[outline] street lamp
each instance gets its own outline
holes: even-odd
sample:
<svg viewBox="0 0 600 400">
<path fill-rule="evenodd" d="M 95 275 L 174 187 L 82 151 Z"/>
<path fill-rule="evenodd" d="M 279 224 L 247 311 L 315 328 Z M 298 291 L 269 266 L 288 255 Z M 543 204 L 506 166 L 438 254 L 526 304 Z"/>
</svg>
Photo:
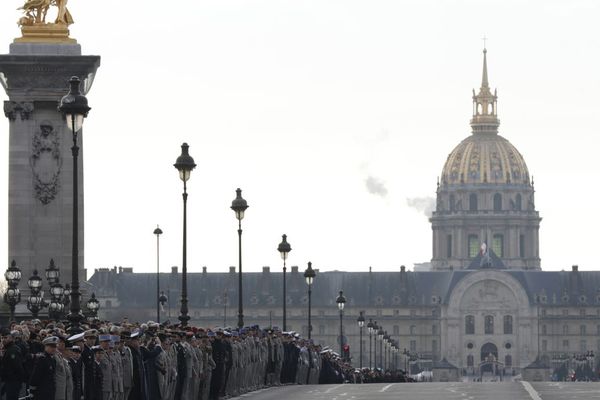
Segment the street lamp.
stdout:
<svg viewBox="0 0 600 400">
<path fill-rule="evenodd" d="M 95 293 L 92 293 L 91 297 L 86 303 L 86 307 L 89 313 L 89 315 L 93 318 L 95 318 L 99 309 L 100 304 L 99 303 L 95 296 Z"/>
<path fill-rule="evenodd" d="M 373 327 L 373 323 L 372 319 L 369 319 L 369 321 L 367 324 L 367 328 L 369 335 L 369 369 L 373 368 L 372 367 L 372 339 Z"/>
<path fill-rule="evenodd" d="M 81 130 L 84 119 L 88 114 L 90 110 L 87 99 L 80 91 L 80 85 L 81 81 L 78 77 L 74 76 L 69 80 L 70 88 L 69 93 L 61 99 L 58 109 L 64 116 L 68 127 L 72 132 L 73 145 L 71 149 L 73 158 L 73 180 L 72 184 L 73 206 L 73 213 L 72 220 L 73 224 L 72 233 L 72 260 L 71 307 L 68 319 L 71 324 L 70 330 L 72 334 L 80 332 L 80 323 L 84 317 L 81 313 L 79 283 L 79 279 L 78 216 L 78 203 L 79 199 L 78 180 L 78 163 L 79 147 L 77 143 L 77 133 Z"/>
<path fill-rule="evenodd" d="M 14 321 L 14 314 L 16 305 L 20 302 L 21 298 L 21 294 L 18 288 L 18 286 L 22 276 L 21 271 L 16 264 L 15 260 L 13 260 L 10 266 L 6 271 L 4 275 L 8 285 L 8 287 L 4 295 L 4 302 L 9 306 L 10 312 L 10 321 Z"/>
<path fill-rule="evenodd" d="M 344 343 L 343 336 L 343 311 L 345 306 L 346 300 L 346 299 L 343 295 L 343 291 L 339 290 L 339 295 L 336 299 L 336 303 L 337 303 L 340 314 L 340 356 L 343 357 L 343 347 Z"/>
<path fill-rule="evenodd" d="M 311 302 L 312 286 L 314 279 L 316 275 L 315 271 L 312 268 L 312 263 L 308 261 L 308 266 L 304 273 L 305 280 L 308 286 L 308 338 L 310 341 L 311 337 L 312 328 L 311 319 Z"/>
<path fill-rule="evenodd" d="M 60 316 L 64 308 L 62 300 L 65 290 L 61 284 L 57 282 L 52 285 L 50 289 L 51 301 L 48 307 L 49 309 L 49 317 L 56 320 L 60 319 Z"/>
<path fill-rule="evenodd" d="M 282 238 L 282 242 L 279 244 L 277 249 L 280 253 L 281 257 L 283 260 L 283 324 L 282 324 L 284 332 L 287 331 L 286 326 L 287 317 L 286 310 L 287 297 L 286 296 L 286 261 L 290 251 L 292 250 L 290 245 L 287 241 L 287 235 L 283 233 Z"/>
<path fill-rule="evenodd" d="M 378 337 L 380 341 L 380 359 L 379 364 L 380 364 L 382 369 L 384 368 L 383 363 L 383 341 L 385 333 L 382 326 L 379 326 L 379 329 L 377 333 Z"/>
<path fill-rule="evenodd" d="M 361 311 L 356 321 L 358 324 L 358 329 L 360 336 L 359 335 L 360 347 L 360 351 L 359 349 L 360 357 L 359 355 L 360 363 L 359 362 L 361 370 L 362 368 L 362 329 L 365 325 L 365 316 L 363 315 L 364 311 Z"/>
<path fill-rule="evenodd" d="M 178 157 L 174 166 L 179 172 L 180 178 L 183 182 L 183 228 L 182 273 L 181 309 L 179 319 L 182 326 L 186 326 L 190 318 L 188 314 L 187 283 L 187 200 L 188 196 L 187 191 L 187 182 L 190 178 L 191 172 L 196 166 L 194 160 L 189 154 L 189 147 L 187 143 L 183 143 L 181 146 L 182 154 Z"/>
<path fill-rule="evenodd" d="M 238 187 L 236 190 L 236 198 L 232 202 L 231 208 L 235 213 L 238 223 L 238 256 L 239 254 L 238 289 L 238 327 L 241 328 L 244 326 L 243 317 L 243 302 L 242 279 L 242 233 L 241 222 L 244 217 L 245 210 L 249 207 L 246 200 L 242 198 L 242 190 Z"/>
<path fill-rule="evenodd" d="M 50 287 L 56 283 L 58 283 L 60 278 L 60 270 L 57 268 L 53 259 L 51 259 L 50 262 L 49 266 L 46 268 L 45 273 L 46 278 Z"/>
<path fill-rule="evenodd" d="M 374 351 L 373 356 L 375 370 L 376 369 L 378 368 L 377 357 L 377 339 L 379 326 L 378 326 L 376 321 L 374 321 L 373 326 L 374 347 Z"/>
<path fill-rule="evenodd" d="M 160 284 L 159 253 L 159 237 L 163 232 L 157 224 L 157 228 L 153 232 L 156 236 L 157 243 L 156 246 L 156 262 L 157 266 L 156 287 L 156 298 L 157 302 L 156 307 L 157 319 L 157 323 L 160 323 L 160 307 L 161 303 L 160 298 Z"/>
<path fill-rule="evenodd" d="M 37 318 L 39 311 L 43 308 L 44 304 L 43 299 L 41 292 L 42 284 L 42 278 L 38 274 L 37 270 L 34 270 L 32 275 L 29 279 L 27 283 L 30 290 L 30 295 L 27 302 L 27 307 L 31 312 L 34 318 Z"/>
<path fill-rule="evenodd" d="M 383 365 L 386 372 L 389 368 L 389 357 L 390 339 L 386 331 L 385 330 L 384 335 L 384 351 L 385 349 L 384 356 L 384 361 Z"/>
<path fill-rule="evenodd" d="M 69 284 L 66 284 L 64 289 L 63 296 L 63 312 L 68 309 L 68 307 L 70 303 L 70 297 L 71 289 Z"/>
</svg>

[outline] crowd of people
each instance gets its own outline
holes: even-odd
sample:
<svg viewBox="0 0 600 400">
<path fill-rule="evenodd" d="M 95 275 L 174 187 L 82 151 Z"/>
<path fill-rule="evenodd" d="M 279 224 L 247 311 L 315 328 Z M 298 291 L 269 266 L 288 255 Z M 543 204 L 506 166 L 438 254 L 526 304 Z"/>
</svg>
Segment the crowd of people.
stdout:
<svg viewBox="0 0 600 400">
<path fill-rule="evenodd" d="M 15 400 L 27 396 L 36 400 L 213 400 L 235 396 L 269 386 L 288 384 L 305 384 L 363 382 L 362 373 L 329 348 L 323 348 L 293 332 L 283 332 L 277 328 L 261 329 L 256 325 L 240 329 L 184 327 L 150 322 L 142 324 L 130 323 L 126 320 L 119 323 L 95 321 L 83 326 L 81 333 L 69 334 L 66 326 L 59 322 L 46 322 L 35 319 L 12 324 L 1 330 L 0 367 L 0 379 L 6 400 Z"/>
</svg>

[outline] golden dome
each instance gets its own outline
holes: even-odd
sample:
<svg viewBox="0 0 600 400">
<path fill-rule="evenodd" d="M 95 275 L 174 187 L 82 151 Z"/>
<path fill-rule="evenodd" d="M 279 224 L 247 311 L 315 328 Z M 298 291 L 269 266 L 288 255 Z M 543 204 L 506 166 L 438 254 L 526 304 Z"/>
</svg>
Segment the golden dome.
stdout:
<svg viewBox="0 0 600 400">
<path fill-rule="evenodd" d="M 443 169 L 442 176 L 442 184 L 497 184 L 501 183 L 524 184 L 529 184 L 529 172 L 523 157 L 519 152 L 508 140 L 497 134 L 473 134 L 461 142 L 449 155 Z"/>
</svg>

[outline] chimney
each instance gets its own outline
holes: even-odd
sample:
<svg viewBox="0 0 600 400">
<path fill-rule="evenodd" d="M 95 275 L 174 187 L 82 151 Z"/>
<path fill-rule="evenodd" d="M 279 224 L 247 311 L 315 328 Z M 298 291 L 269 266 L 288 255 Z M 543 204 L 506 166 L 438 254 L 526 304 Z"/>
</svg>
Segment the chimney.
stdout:
<svg viewBox="0 0 600 400">
<path fill-rule="evenodd" d="M 297 274 L 299 270 L 299 267 L 297 266 L 293 266 L 291 267 L 292 271 L 291 270 L 292 274 Z"/>
<path fill-rule="evenodd" d="M 207 273 L 207 268 L 208 267 L 204 266 L 202 268 L 202 273 L 205 274 Z"/>
<path fill-rule="evenodd" d="M 572 272 L 578 272 L 578 265 L 573 265 L 572 268 Z"/>
<path fill-rule="evenodd" d="M 178 274 L 178 267 L 176 266 L 172 266 L 171 271 L 172 274 Z"/>
<path fill-rule="evenodd" d="M 235 274 L 236 270 L 236 267 L 234 266 L 230 266 L 229 269 L 229 273 L 231 274 Z"/>
<path fill-rule="evenodd" d="M 263 270 L 262 270 L 265 275 L 266 272 L 266 274 L 270 273 L 270 267 L 268 266 L 263 266 Z"/>
</svg>

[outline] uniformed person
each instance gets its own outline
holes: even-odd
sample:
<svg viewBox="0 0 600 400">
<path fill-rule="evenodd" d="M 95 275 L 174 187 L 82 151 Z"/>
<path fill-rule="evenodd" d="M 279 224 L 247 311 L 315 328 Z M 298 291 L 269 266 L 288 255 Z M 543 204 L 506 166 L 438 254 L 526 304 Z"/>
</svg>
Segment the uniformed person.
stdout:
<svg viewBox="0 0 600 400">
<path fill-rule="evenodd" d="M 99 360 L 100 368 L 102 372 L 102 384 L 101 388 L 102 396 L 102 400 L 113 400 L 113 374 L 111 361 L 109 353 L 111 351 L 110 346 L 111 339 L 111 335 L 107 334 L 100 334 L 99 337 L 99 344 L 103 351 L 100 353 Z"/>
<path fill-rule="evenodd" d="M 55 336 L 50 336 L 45 338 L 42 342 L 44 349 L 43 353 L 36 357 L 29 384 L 32 396 L 37 400 L 54 400 L 56 387 L 55 380 L 56 360 L 54 356 L 56 352 L 59 338 Z"/>
<path fill-rule="evenodd" d="M 0 375 L 4 384 L 4 389 L 6 393 L 6 400 L 17 400 L 21 391 L 24 382 L 26 378 L 24 367 L 24 356 L 20 348 L 14 343 L 14 338 L 21 335 L 21 332 L 17 331 L 10 331 L 6 330 L 3 335 L 2 342 L 4 353 L 2 361 Z"/>
<path fill-rule="evenodd" d="M 56 351 L 53 356 L 56 362 L 56 366 L 54 375 L 55 383 L 55 393 L 54 400 L 71 400 L 73 392 L 73 385 L 71 369 L 64 355 L 66 346 L 65 345 L 66 338 L 63 336 L 58 336 L 59 340 Z"/>
<path fill-rule="evenodd" d="M 97 374 L 96 370 L 97 366 L 94 351 L 91 349 L 96 345 L 97 337 L 97 330 L 91 329 L 84 332 L 84 337 L 85 343 L 82 351 L 81 358 L 83 366 L 83 388 L 85 400 L 91 400 L 96 398 L 96 393 L 101 392 L 101 388 L 97 384 L 95 378 Z"/>
<path fill-rule="evenodd" d="M 130 338 L 130 331 L 122 331 L 120 334 L 121 340 L 119 344 L 118 349 L 121 358 L 122 368 L 123 394 L 123 400 L 128 400 L 133 384 L 133 371 L 132 356 L 130 348 L 124 345 L 125 341 Z"/>
</svg>

